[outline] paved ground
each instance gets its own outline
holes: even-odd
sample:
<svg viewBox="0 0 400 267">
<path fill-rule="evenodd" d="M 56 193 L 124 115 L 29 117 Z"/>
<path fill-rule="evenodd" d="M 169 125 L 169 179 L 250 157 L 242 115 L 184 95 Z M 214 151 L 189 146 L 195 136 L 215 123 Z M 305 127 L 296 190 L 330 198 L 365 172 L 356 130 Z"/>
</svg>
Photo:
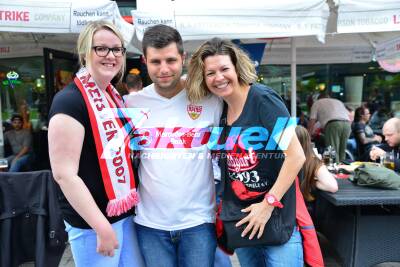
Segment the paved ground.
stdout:
<svg viewBox="0 0 400 267">
<path fill-rule="evenodd" d="M 334 251 L 330 246 L 327 240 L 323 238 L 321 238 L 321 245 L 323 252 L 324 259 L 326 266 L 327 267 L 341 267 L 340 261 Z M 61 262 L 59 266 L 62 267 L 75 267 L 69 246 L 68 246 L 64 254 Z M 378 265 L 375 267 L 400 267 L 400 263 L 385 263 L 383 264 Z M 240 267 L 240 265 L 236 256 L 235 255 L 231 257 L 231 260 L 233 267 Z M 28 263 L 20 266 L 21 267 L 32 267 L 35 265 L 32 263 Z"/>
</svg>

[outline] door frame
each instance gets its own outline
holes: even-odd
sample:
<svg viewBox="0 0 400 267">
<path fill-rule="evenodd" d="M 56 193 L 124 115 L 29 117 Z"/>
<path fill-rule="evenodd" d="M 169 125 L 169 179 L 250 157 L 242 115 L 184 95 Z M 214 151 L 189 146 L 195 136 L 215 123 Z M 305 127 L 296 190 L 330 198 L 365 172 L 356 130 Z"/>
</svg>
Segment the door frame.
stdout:
<svg viewBox="0 0 400 267">
<path fill-rule="evenodd" d="M 44 61 L 45 73 L 45 79 L 47 99 L 47 114 L 48 114 L 51 104 L 55 94 L 55 83 L 54 66 L 54 62 L 53 64 L 54 59 L 60 59 L 69 60 L 78 64 L 78 59 L 76 55 L 72 53 L 57 50 L 48 48 L 43 48 Z"/>
</svg>

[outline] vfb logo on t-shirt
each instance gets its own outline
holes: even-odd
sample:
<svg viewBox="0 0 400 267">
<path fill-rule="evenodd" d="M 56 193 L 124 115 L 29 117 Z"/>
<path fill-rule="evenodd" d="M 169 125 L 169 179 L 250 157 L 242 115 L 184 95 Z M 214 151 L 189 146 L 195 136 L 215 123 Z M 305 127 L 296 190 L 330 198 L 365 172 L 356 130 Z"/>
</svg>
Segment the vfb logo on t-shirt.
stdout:
<svg viewBox="0 0 400 267">
<path fill-rule="evenodd" d="M 192 120 L 196 120 L 201 114 L 202 110 L 202 106 L 192 105 L 194 104 L 190 104 L 188 105 L 187 106 L 187 110 L 188 114 Z"/>
</svg>

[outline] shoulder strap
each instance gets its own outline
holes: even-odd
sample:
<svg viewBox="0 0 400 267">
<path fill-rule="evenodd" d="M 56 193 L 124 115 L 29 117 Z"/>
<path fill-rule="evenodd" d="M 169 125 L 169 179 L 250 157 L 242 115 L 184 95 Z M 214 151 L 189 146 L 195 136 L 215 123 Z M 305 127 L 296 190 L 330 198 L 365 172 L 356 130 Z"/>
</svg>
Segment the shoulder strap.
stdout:
<svg viewBox="0 0 400 267">
<path fill-rule="evenodd" d="M 222 114 L 220 120 L 220 126 L 221 126 L 225 127 L 227 124 L 227 114 L 228 106 L 226 102 L 224 100 L 223 102 L 223 109 Z"/>
<path fill-rule="evenodd" d="M 226 159 L 227 154 L 225 150 L 221 150 L 220 153 L 219 165 L 221 170 L 221 185 L 218 192 L 215 192 L 219 195 L 222 195 L 225 189 L 226 184 L 227 168 L 227 157 Z M 220 141 L 225 142 L 226 142 L 227 134 L 227 114 L 228 106 L 226 102 L 224 100 L 223 105 L 223 111 L 220 120 L 220 127 L 223 127 L 223 130 L 221 134 Z"/>
</svg>

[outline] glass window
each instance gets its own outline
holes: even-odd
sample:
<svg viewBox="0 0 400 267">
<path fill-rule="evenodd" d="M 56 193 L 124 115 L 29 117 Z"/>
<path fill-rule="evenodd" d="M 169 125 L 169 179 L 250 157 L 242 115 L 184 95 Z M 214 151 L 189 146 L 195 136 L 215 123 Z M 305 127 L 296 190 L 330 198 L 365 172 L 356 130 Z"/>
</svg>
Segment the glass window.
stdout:
<svg viewBox="0 0 400 267">
<path fill-rule="evenodd" d="M 371 112 L 381 107 L 383 107 L 394 114 L 391 115 L 400 115 L 400 73 L 390 73 L 384 70 L 375 62 L 361 64 L 333 64 L 311 65 L 297 65 L 297 97 L 298 107 L 307 114 L 313 102 L 321 91 L 328 91 L 332 97 L 338 98 L 346 104 L 354 108 L 358 107 L 362 104 L 369 104 Z M 285 100 L 290 101 L 291 81 L 289 65 L 262 65 L 259 70 L 259 80 L 276 90 Z"/>
<path fill-rule="evenodd" d="M 24 127 L 29 128 L 34 130 L 40 127 L 40 122 L 47 119 L 42 117 L 41 113 L 43 113 L 47 103 L 44 74 L 44 68 L 43 57 L 29 57 L 25 58 L 2 59 L 0 62 L 0 86 L 1 108 L 1 113 L 3 122 L 7 128 L 7 122 L 13 114 L 18 113 L 24 117 Z"/>
</svg>

